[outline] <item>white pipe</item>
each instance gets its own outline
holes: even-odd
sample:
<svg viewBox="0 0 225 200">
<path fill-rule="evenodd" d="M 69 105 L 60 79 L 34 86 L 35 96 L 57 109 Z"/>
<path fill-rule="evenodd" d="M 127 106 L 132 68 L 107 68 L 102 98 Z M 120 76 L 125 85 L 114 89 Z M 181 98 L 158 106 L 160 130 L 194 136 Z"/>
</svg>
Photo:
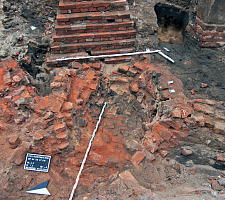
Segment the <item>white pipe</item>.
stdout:
<svg viewBox="0 0 225 200">
<path fill-rule="evenodd" d="M 169 57 L 163 53 L 162 54 L 161 50 L 152 50 L 154 51 L 146 50 L 148 51 L 140 52 L 126 53 L 120 54 L 116 54 L 104 55 L 90 56 L 76 57 L 72 57 L 64 58 L 56 59 L 56 61 L 74 60 L 78 60 L 92 58 L 97 58 L 112 57 L 127 56 L 135 55 L 144 54 L 154 53 L 158 53 L 170 61 L 174 63 L 175 61 L 173 60 Z"/>
<path fill-rule="evenodd" d="M 173 63 L 175 62 L 175 61 L 165 54 L 163 52 L 159 51 L 158 53 L 163 56 L 163 57 L 167 59 Z"/>
</svg>

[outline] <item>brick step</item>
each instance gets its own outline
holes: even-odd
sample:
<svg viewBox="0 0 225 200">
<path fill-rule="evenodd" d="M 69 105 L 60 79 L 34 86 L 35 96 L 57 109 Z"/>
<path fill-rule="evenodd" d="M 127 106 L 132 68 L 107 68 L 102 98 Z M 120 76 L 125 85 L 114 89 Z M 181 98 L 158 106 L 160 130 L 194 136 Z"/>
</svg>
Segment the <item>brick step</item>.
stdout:
<svg viewBox="0 0 225 200">
<path fill-rule="evenodd" d="M 98 23 L 102 24 L 103 23 L 107 23 L 107 19 L 109 23 L 109 19 L 110 20 L 117 22 L 123 22 L 130 21 L 130 12 L 129 10 L 125 10 L 123 11 L 105 12 L 94 12 L 80 13 L 62 14 L 58 14 L 57 17 L 57 21 L 58 25 L 65 25 L 72 24 L 77 21 L 77 23 L 80 23 L 80 20 L 86 20 L 86 23 Z"/>
<path fill-rule="evenodd" d="M 47 65 L 50 67 L 61 67 L 67 65 L 71 62 L 74 60 L 72 60 L 56 61 L 56 59 L 64 58 L 75 57 L 79 57 L 88 56 L 88 53 L 84 52 L 80 52 L 78 53 L 59 54 L 53 54 L 49 56 L 51 57 L 47 57 Z"/>
<path fill-rule="evenodd" d="M 130 48 L 118 49 L 105 50 L 93 51 L 92 50 L 91 55 L 95 56 L 100 55 L 108 55 L 117 54 L 130 53 L 134 51 L 134 47 Z"/>
<path fill-rule="evenodd" d="M 59 2 L 60 13 L 62 14 L 73 13 L 93 12 L 110 11 L 122 10 L 126 10 L 127 9 L 126 4 L 127 4 L 126 0 L 112 1 L 99 1 L 79 2 L 67 2 L 65 3 L 61 0 L 61 2 Z"/>
<path fill-rule="evenodd" d="M 77 57 L 83 57 L 90 56 L 85 52 L 81 52 L 77 53 L 59 54 L 53 54 L 49 57 L 47 59 L 47 65 L 50 67 L 61 67 L 66 65 L 75 60 L 70 60 L 56 61 L 56 59 L 64 58 Z M 117 54 L 133 52 L 133 48 L 125 48 L 123 49 L 103 50 L 99 51 L 95 51 L 91 52 L 93 56 L 94 55 L 106 55 Z M 115 63 L 119 61 L 129 60 L 127 56 L 120 56 L 122 57 L 105 58 L 105 62 L 110 64 Z M 81 60 L 84 61 L 85 61 L 85 59 Z"/>
<path fill-rule="evenodd" d="M 71 44 L 56 46 L 51 47 L 52 54 L 71 53 L 81 52 L 85 52 L 86 50 L 90 51 L 107 50 L 112 49 L 116 49 L 129 48 L 134 46 L 135 44 L 135 39 L 132 38 L 132 39 L 121 40 L 109 41 L 89 42 L 85 42 L 81 43 Z"/>
<path fill-rule="evenodd" d="M 126 22 L 115 23 L 97 24 L 89 24 L 71 25 L 55 25 L 56 34 L 59 35 L 73 34 L 82 33 L 101 32 L 108 31 L 112 32 L 111 31 L 129 30 L 133 30 L 134 28 L 133 29 L 134 24 L 133 21 L 130 21 Z"/>
<path fill-rule="evenodd" d="M 99 1 L 97 0 L 84 0 L 86 1 L 82 0 L 61 0 L 65 3 L 78 2 L 86 2 L 95 1 Z M 107 1 L 112 1 L 110 0 L 104 0 Z"/>
<path fill-rule="evenodd" d="M 86 42 L 90 42 L 95 41 L 93 42 L 104 41 L 110 41 L 115 40 L 128 39 L 135 38 L 136 32 L 135 30 L 130 30 L 126 31 L 119 31 L 111 32 L 85 33 L 70 35 L 64 35 L 56 36 L 58 35 L 53 36 L 54 41 L 55 45 L 58 45 L 63 43 L 65 44 L 69 44 Z"/>
</svg>

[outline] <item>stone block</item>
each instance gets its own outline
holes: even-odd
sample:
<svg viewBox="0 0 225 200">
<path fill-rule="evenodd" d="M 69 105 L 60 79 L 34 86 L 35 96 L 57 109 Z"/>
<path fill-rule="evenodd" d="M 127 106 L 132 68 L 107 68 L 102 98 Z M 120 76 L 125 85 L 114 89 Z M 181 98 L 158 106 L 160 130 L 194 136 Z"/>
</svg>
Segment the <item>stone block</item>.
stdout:
<svg viewBox="0 0 225 200">
<path fill-rule="evenodd" d="M 10 145 L 10 147 L 14 149 L 15 148 L 19 145 L 20 141 L 19 136 L 10 136 L 8 139 L 8 141 Z"/>
<path fill-rule="evenodd" d="M 218 181 L 219 180 L 212 180 L 211 185 L 211 186 L 213 190 L 220 191 L 224 189 L 224 186 L 220 185 Z"/>
<path fill-rule="evenodd" d="M 12 162 L 18 165 L 21 165 L 25 159 L 25 157 L 26 153 L 30 150 L 31 144 L 28 142 L 23 141 L 20 147 L 17 147 L 14 152 L 11 158 L 10 157 L 10 162 Z"/>
<path fill-rule="evenodd" d="M 124 183 L 128 188 L 129 189 L 138 185 L 138 182 L 131 173 L 127 170 L 119 174 L 119 176 Z"/>
<path fill-rule="evenodd" d="M 146 154 L 138 151 L 139 152 L 136 152 L 133 156 L 131 160 L 132 164 L 138 169 L 139 169 L 139 164 L 146 156 Z"/>
<path fill-rule="evenodd" d="M 222 122 L 216 121 L 214 127 L 214 131 L 215 133 L 219 133 L 224 134 L 225 132 L 225 122 Z"/>
</svg>

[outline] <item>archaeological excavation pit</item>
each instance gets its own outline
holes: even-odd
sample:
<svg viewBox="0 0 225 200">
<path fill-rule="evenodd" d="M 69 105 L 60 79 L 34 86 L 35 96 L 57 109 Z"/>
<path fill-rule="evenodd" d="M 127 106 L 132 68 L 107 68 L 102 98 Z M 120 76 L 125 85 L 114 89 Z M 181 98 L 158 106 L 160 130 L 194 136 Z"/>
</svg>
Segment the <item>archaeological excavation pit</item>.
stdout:
<svg viewBox="0 0 225 200">
<path fill-rule="evenodd" d="M 158 33 L 158 38 L 162 41 L 173 44 L 183 44 L 183 39 L 185 34 L 185 30 L 188 23 L 188 13 L 180 8 L 172 5 L 160 3 L 159 3 L 155 5 L 155 11 L 157 16 L 157 20 L 159 28 Z"/>
<path fill-rule="evenodd" d="M 183 1 L 169 5 L 164 2 L 155 5 L 155 1 L 132 1 L 127 4 L 126 0 L 100 2 L 96 1 L 54 0 L 34 0 L 19 1 L 5 0 L 7 18 L 4 23 L 5 27 L 16 26 L 10 31 L 15 33 L 15 28 L 19 29 L 14 41 L 10 58 L 4 58 L 0 63 L 0 143 L 1 147 L 0 160 L 0 173 L 2 184 L 0 188 L 0 199 L 26 199 L 49 200 L 68 199 L 102 108 L 105 101 L 107 103 L 85 164 L 73 200 L 80 200 L 121 200 L 126 199 L 161 200 L 170 198 L 185 199 L 184 197 L 198 200 L 217 197 L 224 199 L 224 186 L 219 184 L 225 176 L 224 129 L 225 116 L 224 89 L 224 58 L 223 50 L 217 51 L 209 48 L 205 49 L 196 45 L 215 47 L 223 43 L 224 25 L 209 24 L 199 11 L 189 22 L 187 13 L 193 12 L 188 9 L 189 1 L 182 7 Z M 57 58 L 65 57 L 113 54 L 147 50 L 160 49 L 176 62 L 170 62 L 158 54 L 147 54 L 121 59 L 126 63 L 117 63 L 109 58 L 101 59 L 88 59 L 81 61 L 56 62 Z M 28 171 L 23 169 L 26 152 L 52 156 L 48 173 Z M 15 14 L 19 20 L 22 5 L 28 9 L 38 8 L 36 18 L 46 26 L 45 32 L 37 26 L 35 30 L 31 30 L 32 21 L 21 28 L 22 22 L 16 25 Z M 49 179 L 48 189 L 52 196 L 42 196 L 34 194 L 27 194 L 26 191 Z M 181 45 L 187 31 L 193 39 L 197 39 L 193 45 Z M 21 48 L 27 44 L 27 53 Z M 162 47 L 167 47 L 170 51 L 166 52 Z M 165 43 L 158 44 L 158 38 Z M 5 50 L 9 43 L 5 42 Z M 54 11 L 54 17 L 50 11 Z"/>
</svg>

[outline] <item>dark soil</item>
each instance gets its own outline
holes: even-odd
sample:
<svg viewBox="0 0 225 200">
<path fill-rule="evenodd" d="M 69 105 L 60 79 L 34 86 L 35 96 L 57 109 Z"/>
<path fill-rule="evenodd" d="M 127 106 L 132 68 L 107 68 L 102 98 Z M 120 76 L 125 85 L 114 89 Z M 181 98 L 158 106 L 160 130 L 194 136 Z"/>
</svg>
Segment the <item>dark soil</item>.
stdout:
<svg viewBox="0 0 225 200">
<path fill-rule="evenodd" d="M 159 47 L 162 51 L 173 59 L 176 62 L 174 63 L 165 60 L 169 65 L 171 69 L 170 70 L 175 76 L 182 80 L 184 86 L 185 94 L 188 98 L 192 99 L 197 98 L 205 98 L 223 101 L 225 100 L 225 84 L 224 80 L 225 76 L 225 58 L 224 49 L 203 48 L 196 42 L 189 38 L 185 37 L 184 40 L 184 44 L 180 45 L 176 45 L 167 43 L 160 41 L 159 43 Z M 202 82 L 203 83 L 207 84 L 207 87 L 201 87 Z M 163 47 L 169 48 L 169 52 L 165 51 Z M 192 88 L 196 94 L 192 95 L 191 93 Z M 158 58 L 158 55 L 156 59 L 165 59 L 163 58 Z"/>
</svg>

